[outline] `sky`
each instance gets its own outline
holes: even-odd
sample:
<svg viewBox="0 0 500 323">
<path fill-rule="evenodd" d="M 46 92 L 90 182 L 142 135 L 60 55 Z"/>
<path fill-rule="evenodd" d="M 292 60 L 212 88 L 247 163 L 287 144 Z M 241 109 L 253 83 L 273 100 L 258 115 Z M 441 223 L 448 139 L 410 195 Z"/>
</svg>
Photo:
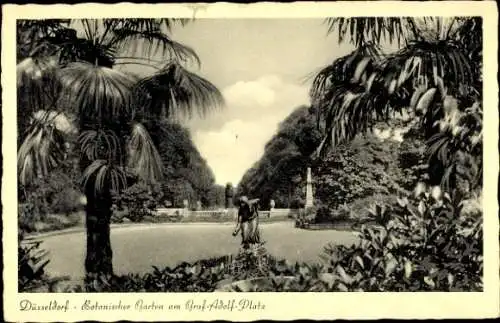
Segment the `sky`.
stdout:
<svg viewBox="0 0 500 323">
<path fill-rule="evenodd" d="M 353 50 L 350 44 L 339 45 L 335 35 L 326 35 L 327 28 L 322 19 L 198 19 L 183 27 L 175 28 L 172 35 L 175 40 L 193 48 L 201 59 L 201 68 L 192 70 L 210 81 L 220 89 L 226 102 L 225 107 L 203 119 L 195 117 L 186 123 L 190 130 L 194 143 L 215 174 L 216 182 L 223 185 L 230 182 L 236 185 L 247 170 L 262 156 L 265 145 L 276 131 L 279 123 L 296 108 L 309 102 L 308 93 L 314 73 L 337 58 Z"/>
</svg>

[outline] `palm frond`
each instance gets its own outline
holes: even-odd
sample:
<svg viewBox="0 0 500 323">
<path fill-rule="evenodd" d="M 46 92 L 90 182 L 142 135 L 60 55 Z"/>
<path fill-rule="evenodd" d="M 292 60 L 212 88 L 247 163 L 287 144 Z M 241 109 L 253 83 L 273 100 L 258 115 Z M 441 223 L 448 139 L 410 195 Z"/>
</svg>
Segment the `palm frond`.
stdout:
<svg viewBox="0 0 500 323">
<path fill-rule="evenodd" d="M 141 123 L 135 123 L 132 128 L 132 133 L 128 145 L 128 150 L 129 154 L 128 159 L 128 166 L 135 171 L 135 172 L 144 182 L 154 182 L 158 181 L 162 178 L 163 168 L 162 160 L 146 128 Z"/>
<path fill-rule="evenodd" d="M 353 81 L 353 83 L 359 81 L 354 79 L 355 74 L 359 80 L 364 75 L 369 75 L 373 70 L 374 64 L 380 59 L 381 55 L 380 49 L 372 44 L 368 44 L 358 48 L 346 55 L 337 59 L 331 64 L 320 70 L 314 79 L 310 92 L 310 96 L 313 102 L 320 99 L 327 89 L 333 87 Z"/>
<path fill-rule="evenodd" d="M 199 65 L 201 61 L 194 50 L 187 46 L 173 40 L 169 34 L 174 24 L 179 23 L 182 25 L 187 22 L 184 20 L 160 19 L 128 19 L 117 25 L 112 31 L 114 37 L 111 44 L 116 46 L 128 54 L 133 55 L 141 55 L 147 58 L 152 57 L 158 54 L 171 60 L 178 60 L 184 62 L 192 60 Z"/>
<path fill-rule="evenodd" d="M 61 104 L 69 105 L 75 109 L 77 114 L 97 120 L 108 119 L 112 119 L 118 116 L 125 114 L 129 111 L 131 98 L 131 90 L 134 83 L 132 78 L 127 75 L 115 70 L 86 63 L 72 63 L 61 70 L 59 76 L 63 90 L 61 94 Z"/>
<path fill-rule="evenodd" d="M 17 159 L 19 180 L 21 185 L 27 185 L 39 176 L 45 176 L 54 168 L 64 160 L 66 151 L 65 146 L 64 134 L 56 128 L 56 126 L 47 118 L 41 118 L 33 122 L 28 130 L 26 137 L 18 150 Z"/>
<path fill-rule="evenodd" d="M 122 167 L 111 163 L 106 160 L 99 159 L 94 161 L 83 171 L 81 181 L 83 187 L 87 190 L 93 188 L 93 192 L 97 195 L 107 190 L 110 191 L 119 191 L 127 186 L 126 174 Z M 94 187 L 90 187 L 91 184 Z"/>
<path fill-rule="evenodd" d="M 62 28 L 70 23 L 70 19 L 21 19 L 17 21 L 17 27 L 22 31 L 29 32 L 30 38 L 36 38 L 35 34 L 43 36 L 52 34 L 53 32 L 58 30 Z"/>
<path fill-rule="evenodd" d="M 98 129 L 96 130 L 88 130 L 82 131 L 78 139 L 81 152 L 90 160 L 96 160 L 100 159 L 107 160 L 120 160 L 121 154 L 121 145 L 120 140 L 114 131 L 103 129 Z"/>
<path fill-rule="evenodd" d="M 464 54 L 467 55 L 468 61 L 473 63 L 471 67 L 474 77 L 475 82 L 473 86 L 479 89 L 482 88 L 482 74 L 483 59 L 482 54 L 483 50 L 482 19 L 481 17 L 468 17 L 460 23 L 456 31 L 451 37 L 464 48 Z"/>
<path fill-rule="evenodd" d="M 445 40 L 453 39 L 455 35 L 461 24 L 464 17 L 422 17 L 415 19 L 415 23 L 419 28 L 421 36 L 420 40 L 434 41 Z"/>
<path fill-rule="evenodd" d="M 463 91 L 464 86 L 473 82 L 473 76 L 471 64 L 463 50 L 460 46 L 452 41 L 445 41 L 431 42 L 425 41 L 413 42 L 401 50 L 387 57 L 380 65 L 380 73 L 384 75 L 386 79 L 386 85 L 393 81 L 396 82 L 396 90 L 401 87 L 414 88 L 423 83 L 436 87 L 444 86 L 444 88 L 448 94 L 455 95 Z"/>
<path fill-rule="evenodd" d="M 223 105 L 224 101 L 223 97 L 217 87 L 205 79 L 189 71 L 176 62 L 171 62 L 165 66 L 162 70 L 151 76 L 145 78 L 138 83 L 134 91 L 135 105 L 139 113 L 156 116 L 167 117 L 173 117 L 179 114 L 191 117 L 195 111 L 203 117 L 213 109 L 218 108 Z"/>
<path fill-rule="evenodd" d="M 408 37 L 407 29 L 407 25 L 413 23 L 412 18 L 392 17 L 361 17 L 343 18 L 327 18 L 326 22 L 328 26 L 328 32 L 331 33 L 337 31 L 339 43 L 344 41 L 346 38 L 357 47 L 365 44 L 371 42 L 378 44 L 383 40 L 389 41 L 390 43 L 397 42 L 399 45 L 404 39 Z"/>
<path fill-rule="evenodd" d="M 125 28 L 135 30 L 143 30 L 147 31 L 156 30 L 163 30 L 171 32 L 175 25 L 179 25 L 184 26 L 192 20 L 187 18 L 153 18 L 155 19 L 147 18 L 124 18 L 120 19 L 104 19 L 104 24 L 110 24 L 116 28 Z"/>
<path fill-rule="evenodd" d="M 314 155 L 316 156 L 324 156 L 327 151 L 346 141 L 352 140 L 357 134 L 362 133 L 369 129 L 374 122 L 387 119 L 391 111 L 388 107 L 389 97 L 387 93 L 382 91 L 376 92 L 366 91 L 362 88 L 345 87 L 338 86 L 328 103 L 323 116 L 324 120 L 326 137 L 321 143 Z"/>
<path fill-rule="evenodd" d="M 321 145 L 321 150 L 353 137 L 357 133 L 366 130 L 371 121 L 379 118 L 383 119 L 388 117 L 391 110 L 397 110 L 406 105 L 415 104 L 419 98 L 411 95 L 416 88 L 424 86 L 423 90 L 432 85 L 439 88 L 439 95 L 434 96 L 433 102 L 440 100 L 450 93 L 455 94 L 459 92 L 464 84 L 470 84 L 471 78 L 470 68 L 462 51 L 457 45 L 452 42 L 433 43 L 421 41 L 411 44 L 396 53 L 374 63 L 369 76 L 363 78 L 357 77 L 359 81 L 356 85 L 345 81 L 357 73 L 351 70 L 341 70 L 342 62 L 336 67 L 337 73 L 352 73 L 337 78 L 337 85 L 329 79 L 334 79 L 330 74 L 336 69 L 325 70 L 324 75 L 320 74 L 313 86 L 313 95 L 320 98 L 312 101 L 318 105 L 318 123 L 324 119 L 325 128 L 332 138 Z M 437 105 L 428 103 L 427 106 L 432 106 L 432 109 L 427 109 L 422 120 L 425 129 L 432 132 L 435 120 L 441 119 L 442 110 Z M 364 61 L 358 60 L 358 65 Z"/>
<path fill-rule="evenodd" d="M 479 104 L 475 103 L 464 111 L 460 111 L 456 105 L 445 101 L 444 116 L 438 123 L 440 127 L 439 131 L 428 139 L 426 143 L 428 147 L 426 153 L 429 159 L 428 164 L 439 165 L 444 169 L 444 173 L 442 177 L 441 184 L 445 189 L 453 189 L 453 183 L 459 177 L 466 180 L 474 188 L 481 184 L 482 176 L 482 111 Z"/>
<path fill-rule="evenodd" d="M 310 94 L 312 105 L 316 107 L 318 127 L 320 129 L 324 117 L 328 114 L 328 110 L 340 100 L 344 92 L 348 90 L 358 92 L 363 90 L 363 83 L 369 91 L 373 84 L 375 79 L 379 80 L 376 73 L 377 64 L 381 60 L 382 54 L 379 48 L 373 44 L 365 44 L 347 55 L 337 59 L 319 72 L 313 81 Z M 326 119 L 326 123 L 331 123 Z"/>
<path fill-rule="evenodd" d="M 17 54 L 18 62 L 30 57 L 35 56 L 39 58 L 46 56 L 51 56 L 55 48 L 49 43 L 44 40 L 48 37 L 52 37 L 61 30 L 65 29 L 69 22 L 69 20 L 54 19 L 45 19 L 35 20 L 31 19 L 29 20 L 18 20 L 16 25 L 17 33 Z"/>
<path fill-rule="evenodd" d="M 56 73 L 59 67 L 58 62 L 56 57 L 33 58 L 29 57 L 17 64 L 17 89 L 18 111 L 24 115 L 30 115 L 35 111 L 42 109 L 43 110 L 54 108 L 59 94 L 59 84 Z"/>
<path fill-rule="evenodd" d="M 60 112 L 53 110 L 38 110 L 32 115 L 31 124 L 36 123 L 40 123 L 49 125 L 53 127 L 63 134 L 66 135 L 73 135 L 77 133 L 77 129 L 72 119 L 62 112 Z"/>
<path fill-rule="evenodd" d="M 452 138 L 446 133 L 441 132 L 434 135 L 427 140 L 427 150 L 426 154 L 430 160 L 427 162 L 431 163 L 434 160 L 438 160 L 444 165 L 449 165 L 452 155 L 457 151 L 453 147 Z"/>
</svg>

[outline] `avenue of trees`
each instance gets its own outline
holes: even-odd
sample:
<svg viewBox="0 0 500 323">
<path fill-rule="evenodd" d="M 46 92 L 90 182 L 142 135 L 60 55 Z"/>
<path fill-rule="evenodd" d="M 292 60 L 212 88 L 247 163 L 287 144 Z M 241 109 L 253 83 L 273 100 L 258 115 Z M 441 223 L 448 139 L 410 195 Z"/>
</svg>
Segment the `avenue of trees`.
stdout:
<svg viewBox="0 0 500 323">
<path fill-rule="evenodd" d="M 160 181 L 161 191 L 163 195 L 160 202 L 166 206 L 179 207 L 183 207 L 183 201 L 188 200 L 190 206 L 196 206 L 197 201 L 201 202 L 203 207 L 224 207 L 224 187 L 216 184 L 214 174 L 204 158 L 200 154 L 193 142 L 188 129 L 177 123 L 173 123 L 168 121 L 158 122 L 148 122 L 146 125 L 157 148 L 163 164 L 163 179 Z"/>
<path fill-rule="evenodd" d="M 261 198 L 263 207 L 269 206 L 270 198 L 274 200 L 277 208 L 289 207 L 298 208 L 304 203 L 305 191 L 306 168 L 312 165 L 311 155 L 319 144 L 321 140 L 321 135 L 316 126 L 314 109 L 306 106 L 302 106 L 295 109 L 279 126 L 276 134 L 266 144 L 263 157 L 252 166 L 243 176 L 238 186 L 238 191 L 253 196 Z"/>
</svg>

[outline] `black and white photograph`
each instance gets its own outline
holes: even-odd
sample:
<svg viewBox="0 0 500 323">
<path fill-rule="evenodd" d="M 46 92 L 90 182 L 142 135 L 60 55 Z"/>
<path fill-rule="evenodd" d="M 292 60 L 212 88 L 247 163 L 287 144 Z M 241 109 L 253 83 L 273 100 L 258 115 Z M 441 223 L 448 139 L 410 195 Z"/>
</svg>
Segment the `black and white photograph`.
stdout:
<svg viewBox="0 0 500 323">
<path fill-rule="evenodd" d="M 325 11 L 323 17 L 226 18 L 170 17 L 166 10 L 163 17 L 118 18 L 114 17 L 16 19 L 16 106 L 2 106 L 16 112 L 17 146 L 16 166 L 17 196 L 17 293 L 92 293 L 332 292 L 484 292 L 483 186 L 484 88 L 483 72 L 484 17 L 474 15 L 436 16 L 437 11 L 420 16 L 341 16 Z M 22 307 L 38 306 L 27 301 Z"/>
</svg>

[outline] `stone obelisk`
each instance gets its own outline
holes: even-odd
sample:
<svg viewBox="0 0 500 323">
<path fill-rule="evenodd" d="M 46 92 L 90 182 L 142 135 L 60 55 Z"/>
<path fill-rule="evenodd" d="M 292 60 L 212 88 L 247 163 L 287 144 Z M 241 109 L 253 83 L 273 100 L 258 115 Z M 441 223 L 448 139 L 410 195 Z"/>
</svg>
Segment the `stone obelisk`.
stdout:
<svg viewBox="0 0 500 323">
<path fill-rule="evenodd" d="M 312 182 L 311 169 L 309 166 L 307 169 L 306 192 L 306 196 L 305 207 L 306 208 L 313 206 L 313 204 L 314 198 L 313 200 Z"/>
</svg>

